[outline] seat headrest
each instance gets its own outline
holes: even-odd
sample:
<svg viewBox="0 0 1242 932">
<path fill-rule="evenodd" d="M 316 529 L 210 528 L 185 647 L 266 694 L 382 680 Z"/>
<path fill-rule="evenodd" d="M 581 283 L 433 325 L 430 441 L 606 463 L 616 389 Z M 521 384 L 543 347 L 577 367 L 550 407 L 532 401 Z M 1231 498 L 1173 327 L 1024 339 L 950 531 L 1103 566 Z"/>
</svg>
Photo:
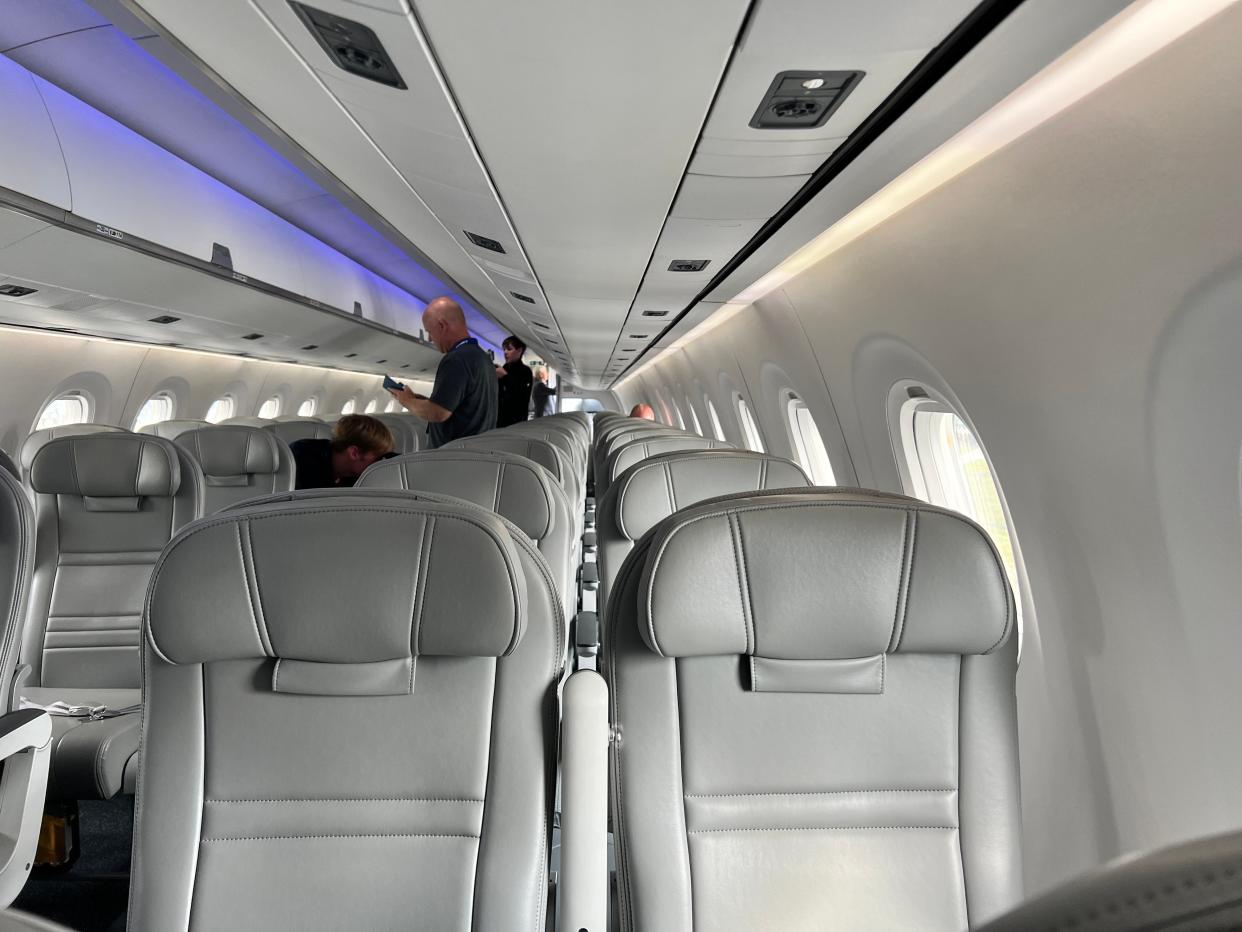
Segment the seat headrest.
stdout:
<svg viewBox="0 0 1242 932">
<path fill-rule="evenodd" d="M 406 694 L 412 691 L 416 656 L 500 657 L 509 654 L 520 640 L 525 624 L 526 587 L 518 553 L 504 521 L 472 505 L 431 501 L 401 492 L 348 494 L 319 489 L 310 493 L 292 493 L 238 506 L 212 519 L 196 523 L 170 542 L 155 568 L 145 610 L 151 648 L 168 663 L 191 664 L 229 660 L 276 658 L 272 689 L 283 692 L 342 695 Z"/>
<path fill-rule="evenodd" d="M 733 447 L 729 443 L 687 433 L 683 435 L 659 436 L 637 439 L 613 449 L 608 458 L 606 466 L 609 481 L 614 480 L 627 469 L 651 456 L 669 452 L 729 448 Z"/>
<path fill-rule="evenodd" d="M 72 436 L 81 436 L 100 433 L 125 433 L 124 429 L 110 425 L 90 423 L 83 423 L 42 429 L 30 433 L 20 448 L 18 458 L 23 476 L 29 476 L 34 457 L 42 447 L 52 440 Z"/>
<path fill-rule="evenodd" d="M 639 625 L 648 647 L 664 657 L 739 654 L 781 660 L 837 660 L 895 653 L 987 654 L 1002 646 L 1014 628 L 1015 608 L 1003 565 L 986 531 L 962 515 L 903 496 L 853 489 L 815 489 L 749 493 L 712 500 L 678 512 L 658 525 L 630 557 L 644 561 L 639 582 Z"/>
<path fill-rule="evenodd" d="M 8 472 L 13 476 L 20 479 L 20 473 L 16 464 L 7 453 L 0 449 L 0 468 Z"/>
<path fill-rule="evenodd" d="M 549 469 L 558 481 L 564 480 L 568 470 L 564 454 L 552 443 L 541 438 L 525 436 L 504 431 L 493 431 L 483 435 L 478 435 L 452 441 L 440 449 L 458 449 L 491 450 L 514 453 L 532 460 Z"/>
<path fill-rule="evenodd" d="M 187 450 L 199 464 L 208 480 L 251 475 L 269 475 L 278 472 L 281 458 L 279 442 L 269 431 L 263 428 L 239 425 L 211 426 L 188 431 L 177 438 L 178 445 Z"/>
<path fill-rule="evenodd" d="M 444 494 L 463 499 L 502 515 L 533 540 L 542 540 L 552 532 L 556 524 L 555 480 L 545 468 L 517 454 L 494 451 L 447 448 L 403 455 L 374 463 L 359 479 L 355 488 L 401 489 Z"/>
<path fill-rule="evenodd" d="M 34 491 L 41 494 L 75 495 L 90 499 L 136 499 L 146 497 L 169 497 L 177 494 L 181 481 L 180 463 L 175 446 L 163 438 L 125 432 L 113 432 L 58 438 L 45 443 L 34 456 L 29 475 L 29 484 Z"/>
<path fill-rule="evenodd" d="M 771 454 L 725 449 L 669 452 L 646 459 L 622 473 L 607 492 L 616 503 L 615 518 L 618 529 L 628 540 L 637 541 L 659 522 L 680 509 L 701 501 L 745 490 L 785 489 L 812 485 L 801 468 L 791 461 Z"/>
<path fill-rule="evenodd" d="M 203 427 L 210 426 L 208 421 L 195 419 L 172 419 L 144 426 L 137 432 L 152 435 L 175 441 L 183 433 Z"/>
</svg>

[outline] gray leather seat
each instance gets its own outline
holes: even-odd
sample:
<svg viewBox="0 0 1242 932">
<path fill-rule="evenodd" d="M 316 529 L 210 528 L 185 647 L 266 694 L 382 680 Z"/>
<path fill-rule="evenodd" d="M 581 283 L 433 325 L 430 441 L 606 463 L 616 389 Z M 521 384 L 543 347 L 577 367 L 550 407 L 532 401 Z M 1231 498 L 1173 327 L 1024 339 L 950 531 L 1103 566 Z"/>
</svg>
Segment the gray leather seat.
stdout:
<svg viewBox="0 0 1242 932">
<path fill-rule="evenodd" d="M 198 465 L 204 475 L 204 514 L 212 514 L 229 506 L 248 499 L 292 490 L 294 486 L 294 463 L 287 445 L 267 429 L 240 425 L 220 425 L 191 430 L 181 435 L 176 442 Z"/>
<path fill-rule="evenodd" d="M 288 446 L 301 439 L 332 439 L 332 426 L 317 418 L 304 417 L 293 420 L 268 422 L 262 426 Z"/>
<path fill-rule="evenodd" d="M 175 441 L 180 435 L 188 431 L 211 426 L 209 421 L 196 419 L 172 419 L 147 425 L 137 432 L 156 436 Z"/>
<path fill-rule="evenodd" d="M 110 710 L 126 709 L 140 703 L 140 619 L 149 577 L 162 548 L 177 531 L 202 513 L 203 478 L 193 460 L 170 441 L 146 435 L 117 432 L 54 439 L 37 450 L 27 481 L 34 493 L 37 530 L 36 563 L 29 618 L 20 657 L 32 670 L 20 694 L 43 707 L 58 701 L 74 706 L 103 706 Z M 137 748 L 137 714 L 97 719 L 55 716 L 55 740 L 49 795 L 66 798 L 109 797 L 124 787 L 125 767 Z"/>
<path fill-rule="evenodd" d="M 625 443 L 614 447 L 606 459 L 603 469 L 595 473 L 595 487 L 597 500 L 605 496 L 611 483 L 627 469 L 650 457 L 663 453 L 681 451 L 719 449 L 735 449 L 732 444 L 680 431 L 674 434 L 648 434 L 631 438 Z"/>
<path fill-rule="evenodd" d="M 121 428 L 107 424 L 83 423 L 37 430 L 29 434 L 20 447 L 18 458 L 23 479 L 28 479 L 31 464 L 35 456 L 42 447 L 51 441 L 62 437 L 83 436 L 101 433 L 128 433 Z"/>
<path fill-rule="evenodd" d="M 218 422 L 219 425 L 231 426 L 236 425 L 262 427 L 266 427 L 278 422 L 273 419 L 263 418 L 255 416 L 239 415 L 230 418 L 224 419 Z"/>
<path fill-rule="evenodd" d="M 68 928 L 39 917 L 22 912 L 7 909 L 0 911 L 0 932 L 72 932 Z"/>
<path fill-rule="evenodd" d="M 650 457 L 621 474 L 598 503 L 596 523 L 600 585 L 598 605 L 606 612 L 608 595 L 622 564 L 638 540 L 657 524 L 681 508 L 722 495 L 763 490 L 812 486 L 800 466 L 776 455 L 723 449 L 716 450 L 675 451 Z"/>
<path fill-rule="evenodd" d="M 1002 563 L 986 532 L 961 515 L 900 496 L 844 488 L 734 495 L 693 505 L 664 520 L 641 540 L 620 571 L 611 599 L 607 663 L 617 740 L 612 747 L 613 823 L 618 845 L 618 882 L 623 929 L 963 929 L 1001 913 L 1021 896 L 1015 704 L 1016 612 Z"/>
<path fill-rule="evenodd" d="M 572 563 L 574 528 L 569 503 L 562 488 L 547 470 L 530 460 L 514 454 L 495 451 L 441 448 L 375 462 L 359 479 L 355 488 L 399 489 L 448 495 L 468 501 L 503 516 L 534 541 L 550 567 L 566 618 L 572 617 L 576 607 L 575 567 Z"/>
<path fill-rule="evenodd" d="M 423 448 L 426 429 L 426 422 L 413 416 L 394 413 L 380 413 L 372 416 L 384 423 L 390 430 L 393 436 L 396 453 L 403 454 L 418 452 Z"/>
<path fill-rule="evenodd" d="M 600 429 L 595 435 L 592 454 L 594 474 L 598 476 L 603 470 L 608 458 L 616 448 L 641 436 L 677 436 L 689 433 L 665 425 L 643 419 L 625 418 Z"/>
<path fill-rule="evenodd" d="M 14 460 L 4 451 L 0 448 L 0 468 L 8 472 L 13 476 L 20 480 L 21 476 L 19 468 Z"/>
<path fill-rule="evenodd" d="M 129 922 L 136 932 L 172 932 L 189 929 L 543 929 L 556 749 L 556 685 L 561 669 L 559 610 L 543 559 L 524 534 L 495 514 L 462 502 L 398 491 L 302 491 L 248 504 L 200 523 L 169 544 L 155 572 L 144 625 L 146 707 Z"/>
<path fill-rule="evenodd" d="M 561 485 L 571 503 L 584 501 L 585 492 L 571 462 L 556 445 L 540 437 L 533 437 L 507 430 L 499 430 L 453 441 L 442 448 L 461 449 L 490 450 L 513 453 L 531 460 L 548 469 Z"/>
</svg>

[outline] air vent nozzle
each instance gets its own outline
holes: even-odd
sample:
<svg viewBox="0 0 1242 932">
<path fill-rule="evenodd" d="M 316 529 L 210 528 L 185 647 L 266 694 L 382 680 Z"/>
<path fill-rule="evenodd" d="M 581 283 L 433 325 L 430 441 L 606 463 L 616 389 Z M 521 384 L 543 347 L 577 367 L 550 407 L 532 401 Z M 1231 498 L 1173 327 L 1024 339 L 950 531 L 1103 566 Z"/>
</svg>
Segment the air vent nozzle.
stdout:
<svg viewBox="0 0 1242 932">
<path fill-rule="evenodd" d="M 310 351 L 318 349 L 318 345 L 314 344 L 309 344 L 301 348 L 302 351 Z"/>
<path fill-rule="evenodd" d="M 181 318 L 170 315 L 161 315 L 150 319 L 149 320 L 150 322 L 163 325 L 171 324 L 179 321 Z"/>
<path fill-rule="evenodd" d="M 641 313 L 643 317 L 657 318 L 666 316 L 670 311 L 665 310 L 645 310 Z"/>
<path fill-rule="evenodd" d="M 349 359 L 350 358 L 354 358 L 359 354 L 355 353 L 354 353 L 345 354 L 345 358 Z"/>
<path fill-rule="evenodd" d="M 517 300 L 527 303 L 532 304 L 536 303 L 535 299 L 527 295 L 516 292 L 509 292 Z"/>
<path fill-rule="evenodd" d="M 341 69 L 363 78 L 400 89 L 406 86 L 373 30 L 363 24 L 292 1 L 292 7 L 324 50 Z"/>
<path fill-rule="evenodd" d="M 696 272 L 704 270 L 711 260 L 706 259 L 697 259 L 695 260 L 674 260 L 668 265 L 668 270 L 672 272 Z"/>
<path fill-rule="evenodd" d="M 245 335 L 241 338 L 243 339 L 251 341 L 262 339 L 263 334 L 259 333 L 252 333 Z"/>
<path fill-rule="evenodd" d="M 813 128 L 822 126 L 839 107 L 863 77 L 863 71 L 785 71 L 777 74 L 749 125 L 757 129 L 790 129 Z"/>
<path fill-rule="evenodd" d="M 0 286 L 0 295 L 11 297 L 23 297 L 36 292 L 38 289 L 24 286 L 9 284 Z"/>
<path fill-rule="evenodd" d="M 502 244 L 497 240 L 464 230 L 463 232 L 474 245 L 487 250 L 503 254 L 506 252 Z"/>
<path fill-rule="evenodd" d="M 633 333 L 626 335 L 632 339 L 647 339 L 649 336 L 649 334 L 642 334 Z"/>
</svg>

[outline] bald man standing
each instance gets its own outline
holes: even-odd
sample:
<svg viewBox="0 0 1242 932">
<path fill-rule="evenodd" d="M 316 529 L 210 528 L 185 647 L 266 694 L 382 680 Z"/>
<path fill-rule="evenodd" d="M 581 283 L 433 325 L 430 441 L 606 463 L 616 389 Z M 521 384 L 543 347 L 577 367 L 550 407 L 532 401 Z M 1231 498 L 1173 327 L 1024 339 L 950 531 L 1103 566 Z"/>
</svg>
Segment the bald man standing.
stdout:
<svg viewBox="0 0 1242 932">
<path fill-rule="evenodd" d="M 406 389 L 389 391 L 405 408 L 428 422 L 429 448 L 437 448 L 453 440 L 482 433 L 497 426 L 498 390 L 494 364 L 488 355 L 469 334 L 462 308 L 449 297 L 438 297 L 428 304 L 422 317 L 423 328 L 444 355 L 438 366 L 430 399 Z"/>
</svg>

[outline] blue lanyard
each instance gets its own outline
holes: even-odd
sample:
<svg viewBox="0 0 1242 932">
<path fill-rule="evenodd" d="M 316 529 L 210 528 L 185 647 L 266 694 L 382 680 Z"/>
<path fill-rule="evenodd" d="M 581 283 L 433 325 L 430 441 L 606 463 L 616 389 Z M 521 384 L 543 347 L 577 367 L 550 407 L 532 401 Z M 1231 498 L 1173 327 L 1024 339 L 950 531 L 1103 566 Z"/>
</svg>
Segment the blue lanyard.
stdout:
<svg viewBox="0 0 1242 932">
<path fill-rule="evenodd" d="M 476 338 L 468 337 L 459 341 L 451 347 L 449 353 L 466 344 L 473 344 L 477 345 L 478 341 Z"/>
</svg>

